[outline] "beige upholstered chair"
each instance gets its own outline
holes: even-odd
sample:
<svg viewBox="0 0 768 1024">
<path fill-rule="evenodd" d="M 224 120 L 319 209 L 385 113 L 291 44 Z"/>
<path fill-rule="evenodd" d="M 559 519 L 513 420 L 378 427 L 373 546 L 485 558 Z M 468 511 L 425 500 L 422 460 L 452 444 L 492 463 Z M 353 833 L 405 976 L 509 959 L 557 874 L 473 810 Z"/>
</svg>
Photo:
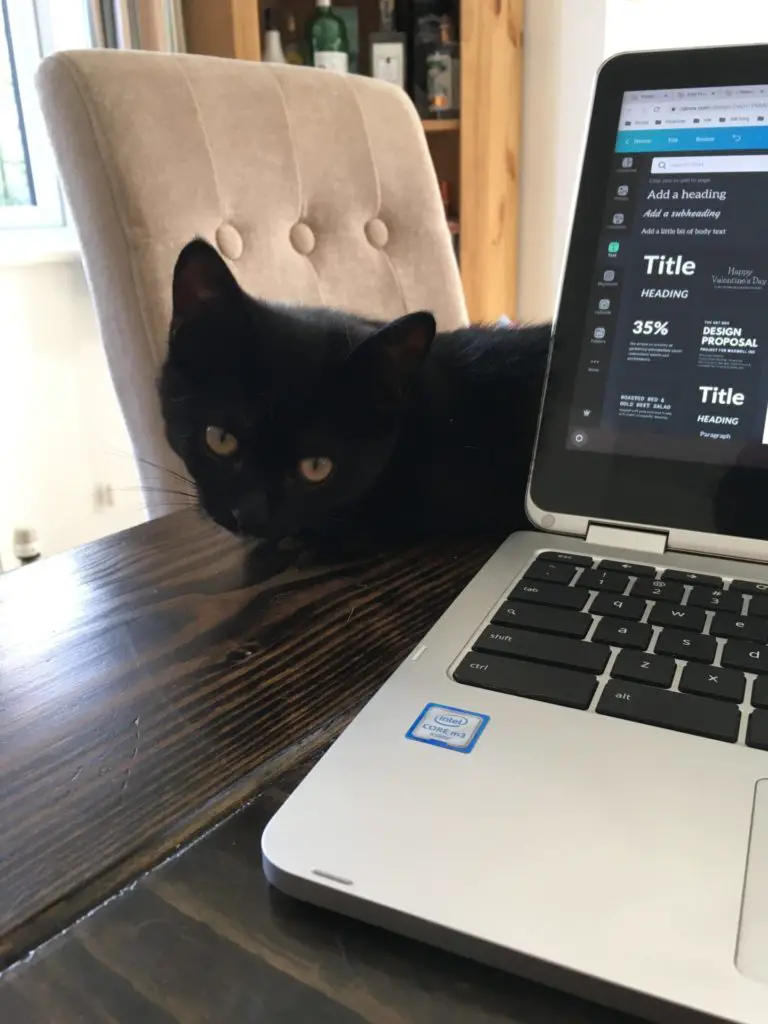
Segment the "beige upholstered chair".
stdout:
<svg viewBox="0 0 768 1024">
<path fill-rule="evenodd" d="M 180 468 L 164 440 L 156 393 L 156 377 L 163 358 L 170 315 L 170 284 L 175 257 L 184 243 L 197 234 L 217 245 L 246 289 L 264 298 L 306 304 L 326 304 L 386 319 L 421 308 L 433 310 L 442 329 L 459 326 L 467 314 L 434 172 L 421 124 L 406 95 L 394 87 L 363 78 L 320 71 L 204 57 L 93 50 L 58 54 L 45 60 L 37 77 L 44 113 L 79 236 L 110 369 L 137 457 L 171 468 Z M 143 484 L 157 483 L 157 474 L 141 462 Z M 145 494 L 150 513 L 160 510 L 149 489 Z"/>
</svg>

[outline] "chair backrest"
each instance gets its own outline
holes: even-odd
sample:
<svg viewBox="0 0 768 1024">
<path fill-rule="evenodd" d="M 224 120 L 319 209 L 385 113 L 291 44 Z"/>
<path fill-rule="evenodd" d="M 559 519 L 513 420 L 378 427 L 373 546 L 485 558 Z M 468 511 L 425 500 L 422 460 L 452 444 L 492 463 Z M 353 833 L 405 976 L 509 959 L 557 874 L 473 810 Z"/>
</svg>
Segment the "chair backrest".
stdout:
<svg viewBox="0 0 768 1024">
<path fill-rule="evenodd" d="M 205 57 L 95 50 L 59 53 L 42 62 L 37 89 L 79 237 L 109 366 L 146 487 L 158 477 L 142 460 L 172 469 L 180 468 L 164 439 L 156 389 L 157 374 L 164 355 L 170 318 L 172 268 L 182 245 L 198 234 L 217 246 L 246 290 L 269 300 L 328 305 L 386 320 L 416 309 L 433 310 L 442 329 L 451 329 L 467 321 L 463 293 L 425 135 L 414 108 L 401 89 L 368 79 L 315 70 Z M 144 491 L 150 514 L 161 510 L 149 489 Z"/>
</svg>

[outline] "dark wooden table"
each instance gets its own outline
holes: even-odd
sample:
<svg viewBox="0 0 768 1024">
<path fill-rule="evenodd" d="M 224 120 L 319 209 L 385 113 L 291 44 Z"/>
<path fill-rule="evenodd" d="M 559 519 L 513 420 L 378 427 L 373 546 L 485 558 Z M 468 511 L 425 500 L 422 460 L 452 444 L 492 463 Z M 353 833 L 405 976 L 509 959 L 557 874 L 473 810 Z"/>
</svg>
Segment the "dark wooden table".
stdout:
<svg viewBox="0 0 768 1024">
<path fill-rule="evenodd" d="M 492 545 L 436 543 L 341 565 L 301 567 L 297 553 L 248 548 L 187 511 L 0 578 L 0 966 L 0 1020 L 5 1024 L 198 1024 L 397 1022 L 556 1024 L 629 1022 L 629 1018 L 287 899 L 269 889 L 260 871 L 259 836 L 270 815 L 343 726 L 394 668 L 487 557 Z"/>
</svg>

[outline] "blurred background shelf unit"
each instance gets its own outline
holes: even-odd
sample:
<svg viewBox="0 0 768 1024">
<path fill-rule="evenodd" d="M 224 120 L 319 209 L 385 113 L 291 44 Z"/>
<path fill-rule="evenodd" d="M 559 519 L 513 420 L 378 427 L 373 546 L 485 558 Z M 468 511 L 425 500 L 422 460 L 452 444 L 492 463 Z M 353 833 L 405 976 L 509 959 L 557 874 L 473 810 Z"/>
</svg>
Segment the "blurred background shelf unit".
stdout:
<svg viewBox="0 0 768 1024">
<path fill-rule="evenodd" d="M 514 319 L 517 308 L 518 200 L 522 97 L 522 48 L 524 0 L 397 0 L 395 27 L 411 32 L 423 6 L 441 12 L 455 28 L 460 62 L 460 100 L 458 116 L 431 118 L 425 109 L 423 123 L 452 230 L 458 240 L 457 250 L 470 319 L 489 322 L 504 314 Z M 283 44 L 294 29 L 306 63 L 305 27 L 316 11 L 316 0 L 182 0 L 188 51 L 249 60 L 261 60 L 265 10 L 270 7 L 272 24 L 283 31 Z M 351 68 L 366 75 L 370 72 L 369 37 L 380 28 L 380 0 L 349 0 L 332 6 L 349 28 Z M 412 34 L 407 35 L 407 59 L 413 56 Z M 407 77 L 409 92 L 414 93 L 412 68 Z"/>
</svg>

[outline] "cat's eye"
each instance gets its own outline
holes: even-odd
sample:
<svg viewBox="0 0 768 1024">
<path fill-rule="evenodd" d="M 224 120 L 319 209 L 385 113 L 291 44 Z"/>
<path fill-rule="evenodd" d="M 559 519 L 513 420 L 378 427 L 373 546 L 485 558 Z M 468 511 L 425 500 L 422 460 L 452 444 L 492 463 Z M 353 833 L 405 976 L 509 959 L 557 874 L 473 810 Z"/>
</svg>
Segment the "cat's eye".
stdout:
<svg viewBox="0 0 768 1024">
<path fill-rule="evenodd" d="M 298 464 L 298 472 L 301 477 L 308 482 L 316 484 L 324 482 L 330 476 L 333 469 L 333 461 L 327 457 L 309 457 L 301 460 Z"/>
<path fill-rule="evenodd" d="M 210 425 L 206 428 L 205 437 L 205 441 L 207 446 L 212 453 L 223 458 L 231 457 L 237 452 L 239 445 L 237 438 L 232 434 L 220 427 L 214 425 Z"/>
</svg>

